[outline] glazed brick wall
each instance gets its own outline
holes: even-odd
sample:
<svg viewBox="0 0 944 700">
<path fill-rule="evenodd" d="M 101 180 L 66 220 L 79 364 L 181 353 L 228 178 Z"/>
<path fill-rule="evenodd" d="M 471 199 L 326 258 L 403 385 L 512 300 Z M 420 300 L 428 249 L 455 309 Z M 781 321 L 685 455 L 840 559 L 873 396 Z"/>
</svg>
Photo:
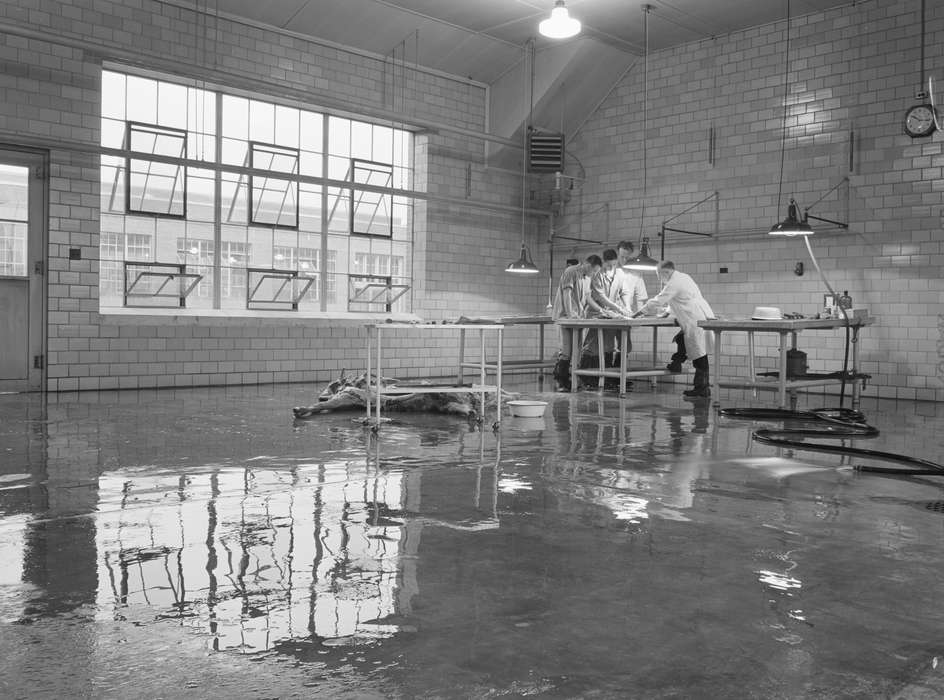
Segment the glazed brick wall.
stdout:
<svg viewBox="0 0 944 700">
<path fill-rule="evenodd" d="M 50 152 L 49 199 L 47 387 L 52 391 L 322 381 L 366 364 L 366 318 L 238 317 L 99 314 L 98 292 L 99 177 L 98 158 L 101 57 L 256 91 L 261 95 L 287 96 L 314 106 L 370 115 L 372 110 L 401 115 L 404 124 L 433 122 L 477 133 L 485 130 L 488 91 L 477 83 L 389 64 L 386 60 L 243 23 L 203 18 L 168 2 L 102 0 L 4 0 L 0 2 L 0 21 L 25 31 L 0 35 L 0 142 L 45 148 Z M 543 286 L 502 274 L 503 267 L 517 256 L 521 238 L 520 183 L 513 175 L 485 167 L 485 140 L 445 130 L 421 135 L 418 180 L 429 193 L 456 200 L 420 202 L 415 245 L 413 311 L 419 318 L 436 321 L 470 315 L 533 313 L 544 308 Z M 404 376 L 451 374 L 457 357 L 457 333 L 437 333 L 427 337 L 410 332 L 395 340 L 387 367 Z M 506 340 L 511 354 L 533 354 L 533 333 L 510 331 Z M 496 212 L 463 205 L 463 201 L 486 201 L 511 209 Z M 82 260 L 69 260 L 69 248 L 80 248 Z M 537 226 L 528 220 L 529 236 Z"/>
<path fill-rule="evenodd" d="M 790 32 L 790 68 L 786 132 L 783 123 L 786 23 L 779 22 L 649 55 L 648 101 L 642 60 L 614 90 L 569 144 L 584 165 L 588 180 L 563 217 L 565 224 L 609 201 L 612 228 L 646 232 L 658 257 L 660 223 L 717 191 L 718 198 L 671 222 L 670 227 L 706 232 L 718 231 L 712 239 L 668 233 L 666 257 L 694 276 L 717 314 L 733 318 L 749 316 L 755 306 L 775 306 L 809 316 L 818 313 L 826 290 L 814 269 L 802 239 L 776 239 L 766 234 L 771 224 L 784 218 L 789 197 L 808 207 L 848 176 L 850 182 L 814 206 L 810 214 L 850 223 L 847 231 L 811 221 L 820 231 L 809 241 L 826 278 L 838 294 L 848 289 L 856 306 L 867 306 L 877 323 L 860 334 L 861 368 L 872 376 L 866 396 L 944 401 L 944 133 L 913 140 L 902 132 L 903 117 L 920 87 L 920 2 L 859 2 L 793 19 Z M 807 352 L 811 371 L 831 371 L 842 367 L 843 334 L 806 332 L 799 335 L 798 347 Z M 944 3 L 927 3 L 926 66 L 937 82 L 939 110 L 944 88 Z M 723 376 L 744 375 L 746 364 L 746 335 L 724 335 Z M 773 369 L 777 335 L 757 335 L 759 371 Z M 781 137 L 785 133 L 783 181 L 780 186 Z M 805 264 L 804 276 L 793 274 L 797 261 Z M 647 278 L 651 291 L 658 284 L 653 273 Z M 710 130 L 714 130 L 714 153 L 709 152 Z"/>
</svg>

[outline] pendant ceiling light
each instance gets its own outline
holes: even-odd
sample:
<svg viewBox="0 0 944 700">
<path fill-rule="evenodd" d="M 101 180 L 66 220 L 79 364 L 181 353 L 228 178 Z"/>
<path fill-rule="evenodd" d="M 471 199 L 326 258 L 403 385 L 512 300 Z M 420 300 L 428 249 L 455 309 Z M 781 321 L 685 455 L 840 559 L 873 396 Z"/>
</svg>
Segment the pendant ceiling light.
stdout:
<svg viewBox="0 0 944 700">
<path fill-rule="evenodd" d="M 652 258 L 649 253 L 649 237 L 643 237 L 639 254 L 622 267 L 625 269 L 640 271 L 654 271 L 658 269 L 658 261 Z"/>
<path fill-rule="evenodd" d="M 644 4 L 642 8 L 644 15 L 644 32 L 645 36 L 644 61 L 643 120 L 642 131 L 643 171 L 642 175 L 643 183 L 642 209 L 640 217 L 640 252 L 622 267 L 626 269 L 640 271 L 654 271 L 658 269 L 658 261 L 652 258 L 649 253 L 649 238 L 642 235 L 646 211 L 646 202 L 648 190 L 648 146 L 647 142 L 648 122 L 648 64 L 649 42 L 649 14 L 652 5 Z"/>
<path fill-rule="evenodd" d="M 526 246 L 522 244 L 519 259 L 506 267 L 506 272 L 520 274 L 537 274 L 539 271 L 532 261 L 529 254 Z"/>
<path fill-rule="evenodd" d="M 786 145 L 790 67 L 790 27 L 791 23 L 790 0 L 786 0 L 785 59 L 783 109 L 781 132 L 781 148 L 780 171 L 778 190 L 778 203 L 782 194 L 783 176 Z M 807 236 L 813 234 L 813 228 L 807 223 L 805 214 L 802 220 L 798 218 L 798 206 L 792 197 L 788 207 L 788 215 L 784 220 L 771 227 L 768 235 L 789 236 Z"/>
<path fill-rule="evenodd" d="M 811 226 L 807 223 L 805 214 L 802 220 L 798 217 L 798 207 L 794 199 L 791 198 L 788 208 L 788 215 L 783 221 L 773 226 L 769 231 L 769 235 L 790 236 L 805 236 L 812 235 L 814 232 Z"/>
<path fill-rule="evenodd" d="M 532 261 L 525 243 L 527 208 L 527 196 L 528 192 L 527 183 L 527 137 L 530 130 L 533 116 L 533 83 L 534 79 L 533 70 L 533 50 L 534 46 L 533 39 L 529 39 L 524 47 L 523 73 L 527 82 L 527 88 L 529 96 L 529 110 L 527 122 L 524 126 L 524 141 L 522 153 L 521 208 L 521 250 L 519 259 L 506 266 L 505 271 L 509 273 L 531 275 L 540 272 Z"/>
<path fill-rule="evenodd" d="M 569 13 L 565 6 L 564 0 L 557 0 L 549 18 L 544 20 L 539 23 L 539 30 L 540 34 L 546 37 L 556 39 L 563 39 L 570 38 L 578 34 L 581 30 L 581 25 L 580 21 L 570 17 Z"/>
</svg>

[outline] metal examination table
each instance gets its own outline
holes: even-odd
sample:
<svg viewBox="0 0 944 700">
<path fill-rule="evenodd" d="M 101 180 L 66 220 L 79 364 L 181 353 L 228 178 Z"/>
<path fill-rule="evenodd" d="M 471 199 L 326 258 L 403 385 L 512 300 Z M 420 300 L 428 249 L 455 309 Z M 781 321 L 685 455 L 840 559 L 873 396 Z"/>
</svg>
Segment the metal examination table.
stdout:
<svg viewBox="0 0 944 700">
<path fill-rule="evenodd" d="M 678 327 L 674 317 L 642 317 L 633 319 L 609 319 L 605 318 L 583 319 L 558 319 L 557 324 L 564 328 L 571 328 L 576 331 L 585 330 L 589 332 L 596 330 L 598 346 L 599 367 L 595 368 L 578 369 L 577 359 L 580 355 L 581 332 L 573 333 L 571 356 L 571 386 L 576 387 L 578 376 L 598 377 L 598 386 L 602 387 L 605 378 L 619 378 L 619 391 L 621 396 L 625 394 L 627 379 L 635 377 L 648 377 L 654 385 L 656 377 L 673 374 L 665 368 L 667 361 L 658 357 L 658 328 L 663 327 Z M 629 330 L 641 327 L 652 328 L 652 353 L 650 366 L 634 369 L 628 369 L 628 354 L 625 349 L 628 345 Z M 603 330 L 620 330 L 620 348 L 624 349 L 625 363 L 621 362 L 619 368 L 606 368 L 604 365 Z"/>
<path fill-rule="evenodd" d="M 806 330 L 843 330 L 846 326 L 845 319 L 834 319 L 784 319 L 770 320 L 736 319 L 727 320 L 715 319 L 700 321 L 698 325 L 714 334 L 713 360 L 711 369 L 713 401 L 715 406 L 720 405 L 718 387 L 772 390 L 778 391 L 778 408 L 787 409 L 787 396 L 789 392 L 791 409 L 795 409 L 797 389 L 840 384 L 842 377 L 791 378 L 787 376 L 787 348 L 797 349 L 797 333 Z M 722 336 L 723 332 L 745 332 L 748 336 L 748 361 L 749 381 L 720 381 L 720 373 L 722 350 Z M 776 377 L 758 377 L 755 372 L 754 333 L 776 333 L 780 336 L 779 359 L 779 369 Z M 852 407 L 857 409 L 864 378 L 858 377 L 858 339 L 860 328 L 874 324 L 874 318 L 849 318 L 851 347 L 852 345 L 850 374 L 846 381 L 852 385 Z M 789 334 L 790 340 L 789 347 L 786 339 Z"/>
</svg>

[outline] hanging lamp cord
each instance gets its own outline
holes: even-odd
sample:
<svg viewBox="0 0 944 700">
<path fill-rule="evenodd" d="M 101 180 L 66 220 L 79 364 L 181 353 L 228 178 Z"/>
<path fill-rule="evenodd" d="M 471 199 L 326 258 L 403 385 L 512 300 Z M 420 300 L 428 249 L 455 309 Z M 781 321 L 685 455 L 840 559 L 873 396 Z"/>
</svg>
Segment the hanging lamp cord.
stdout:
<svg viewBox="0 0 944 700">
<path fill-rule="evenodd" d="M 643 109 L 644 113 L 642 138 L 643 144 L 643 193 L 639 235 L 640 246 L 641 250 L 643 232 L 645 219 L 648 177 L 647 162 L 648 100 L 648 84 L 649 32 L 649 14 L 651 9 L 650 5 L 646 4 L 642 7 L 644 14 L 644 102 Z"/>
<path fill-rule="evenodd" d="M 781 132 L 781 147 L 778 190 L 778 194 L 776 204 L 778 211 L 782 200 L 782 190 L 785 160 L 785 150 L 787 126 L 787 119 L 789 88 L 790 50 L 790 33 L 791 15 L 790 0 L 786 0 L 786 26 L 785 30 L 786 38 L 786 48 L 785 53 L 784 76 L 783 110 Z"/>
</svg>

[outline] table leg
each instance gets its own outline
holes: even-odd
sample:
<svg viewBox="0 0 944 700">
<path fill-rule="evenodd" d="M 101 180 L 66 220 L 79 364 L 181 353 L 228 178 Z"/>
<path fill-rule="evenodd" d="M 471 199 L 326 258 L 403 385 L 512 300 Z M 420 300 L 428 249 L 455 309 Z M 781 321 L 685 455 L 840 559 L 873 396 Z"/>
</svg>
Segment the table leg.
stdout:
<svg viewBox="0 0 944 700">
<path fill-rule="evenodd" d="M 604 379 L 603 372 L 605 368 L 605 351 L 603 333 L 603 328 L 597 328 L 598 354 L 598 368 L 599 372 L 598 377 L 598 389 L 602 390 L 604 386 Z"/>
<path fill-rule="evenodd" d="M 857 378 L 859 362 L 858 361 L 859 356 L 858 347 L 859 335 L 860 326 L 854 326 L 851 331 L 852 357 L 852 364 L 851 369 L 852 377 L 852 410 L 858 410 L 860 401 L 861 389 L 861 381 Z"/>
<path fill-rule="evenodd" d="M 377 365 L 376 386 L 376 405 L 375 418 L 379 429 L 381 418 L 382 377 L 381 360 L 381 330 L 378 326 L 376 329 L 376 361 Z"/>
<path fill-rule="evenodd" d="M 720 372 L 721 334 L 721 330 L 714 330 L 714 365 L 711 372 L 712 378 L 714 399 L 713 404 L 716 408 L 720 406 L 719 378 Z"/>
<path fill-rule="evenodd" d="M 486 404 L 486 395 L 484 387 L 486 382 L 486 358 L 485 335 L 484 331 L 479 329 L 480 339 L 480 352 L 479 375 L 480 395 L 480 409 L 481 413 L 480 418 L 483 423 L 486 416 L 485 408 Z"/>
<path fill-rule="evenodd" d="M 503 362 L 503 328 L 498 329 L 498 338 L 499 352 L 497 360 L 496 383 L 496 424 L 500 424 L 502 413 L 501 407 L 502 405 L 502 384 Z"/>
<path fill-rule="evenodd" d="M 619 394 L 622 399 L 624 397 L 627 389 L 626 384 L 627 376 L 628 354 L 624 351 L 628 347 L 629 329 L 623 328 L 620 333 L 620 345 L 619 382 Z"/>
<path fill-rule="evenodd" d="M 786 385 L 787 379 L 786 375 L 787 369 L 787 331 L 780 331 L 780 362 L 778 375 L 779 385 L 779 402 L 778 407 L 785 410 L 787 406 L 786 399 Z"/>
<path fill-rule="evenodd" d="M 580 348 L 581 334 L 580 329 L 576 327 L 572 327 L 571 338 L 571 353 L 570 360 L 571 384 L 571 392 L 577 391 L 579 378 L 576 373 L 578 368 L 580 357 Z"/>
<path fill-rule="evenodd" d="M 459 348 L 459 360 L 457 376 L 457 385 L 463 385 L 463 367 L 465 352 L 466 329 L 462 329 L 460 329 Z"/>
<path fill-rule="evenodd" d="M 366 384 L 367 395 L 365 403 L 366 405 L 366 419 L 368 425 L 371 418 L 371 402 L 370 397 L 372 370 L 372 355 L 371 351 L 372 341 L 372 328 L 367 325 L 367 361 Z"/>
<path fill-rule="evenodd" d="M 652 368 L 658 367 L 659 363 L 657 350 L 658 340 L 658 327 L 653 325 L 652 330 L 653 334 L 652 345 Z M 653 391 L 657 386 L 657 378 L 653 375 L 650 379 L 650 384 Z"/>
<path fill-rule="evenodd" d="M 748 348 L 749 370 L 749 376 L 752 387 L 752 395 L 755 399 L 757 396 L 755 359 L 754 331 L 748 331 Z"/>
</svg>

